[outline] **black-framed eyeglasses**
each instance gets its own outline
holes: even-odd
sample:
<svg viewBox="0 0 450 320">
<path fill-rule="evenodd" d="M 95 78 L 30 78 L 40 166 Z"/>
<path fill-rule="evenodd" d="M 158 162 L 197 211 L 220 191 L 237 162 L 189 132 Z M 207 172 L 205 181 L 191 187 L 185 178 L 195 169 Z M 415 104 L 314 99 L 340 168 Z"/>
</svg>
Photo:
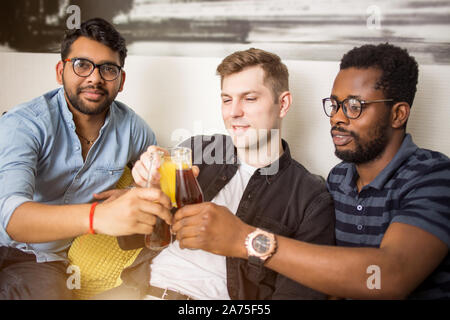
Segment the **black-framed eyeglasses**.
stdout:
<svg viewBox="0 0 450 320">
<path fill-rule="evenodd" d="M 325 114 L 329 117 L 333 117 L 338 111 L 341 106 L 346 117 L 350 119 L 356 119 L 361 115 L 363 107 L 367 104 L 376 103 L 386 102 L 390 102 L 394 101 L 393 99 L 373 100 L 368 101 L 364 100 L 360 100 L 356 98 L 348 98 L 341 101 L 336 100 L 338 99 L 330 98 L 322 98 L 323 107 Z"/>
<path fill-rule="evenodd" d="M 72 62 L 73 70 L 75 74 L 81 77 L 89 77 L 93 72 L 97 67 L 103 80 L 108 81 L 112 81 L 116 80 L 119 76 L 121 72 L 122 67 L 112 63 L 96 64 L 89 60 L 84 58 L 73 58 L 69 59 L 65 59 L 64 63 L 68 62 Z"/>
</svg>

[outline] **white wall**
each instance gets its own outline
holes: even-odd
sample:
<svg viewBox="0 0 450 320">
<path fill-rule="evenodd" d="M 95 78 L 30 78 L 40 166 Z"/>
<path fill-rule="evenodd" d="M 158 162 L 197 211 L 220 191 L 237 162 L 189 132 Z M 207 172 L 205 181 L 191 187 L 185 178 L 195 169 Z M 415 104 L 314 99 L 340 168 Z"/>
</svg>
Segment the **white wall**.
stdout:
<svg viewBox="0 0 450 320">
<path fill-rule="evenodd" d="M 175 145 L 177 135 L 210 134 L 225 131 L 220 114 L 220 87 L 219 78 L 215 74 L 215 69 L 222 59 L 214 58 L 155 57 L 130 56 L 126 62 L 125 68 L 127 75 L 124 92 L 119 94 L 118 99 L 131 107 L 146 120 L 156 133 L 160 145 L 166 146 Z M 333 80 L 338 70 L 338 62 L 296 61 L 285 61 L 290 71 L 290 83 L 294 101 L 292 108 L 284 122 L 283 137 L 289 142 L 293 156 L 307 168 L 326 177 L 328 172 L 337 162 L 329 132 L 330 128 L 328 119 L 322 112 L 321 99 L 330 94 Z M 450 156 L 450 108 L 448 104 L 450 100 L 450 66 L 422 65 L 420 69 L 419 86 L 407 130 L 412 133 L 415 141 L 419 146 L 439 151 Z M 56 87 L 55 67 L 60 55 L 0 52 L 0 113 L 22 102 L 27 101 Z"/>
</svg>

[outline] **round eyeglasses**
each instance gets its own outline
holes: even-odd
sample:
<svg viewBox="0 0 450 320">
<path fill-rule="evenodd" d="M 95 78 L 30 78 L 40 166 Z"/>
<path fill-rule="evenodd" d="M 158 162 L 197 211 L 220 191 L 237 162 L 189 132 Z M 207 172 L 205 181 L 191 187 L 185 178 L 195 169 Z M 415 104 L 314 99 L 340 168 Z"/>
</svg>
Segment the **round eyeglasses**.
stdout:
<svg viewBox="0 0 450 320">
<path fill-rule="evenodd" d="M 393 99 L 373 100 L 368 101 L 362 100 L 355 98 L 348 98 L 341 101 L 336 100 L 338 99 L 330 98 L 322 98 L 323 107 L 325 114 L 329 117 L 333 117 L 338 111 L 341 106 L 346 117 L 350 119 L 356 119 L 361 115 L 363 107 L 368 104 L 373 103 L 390 102 L 394 101 Z"/>
<path fill-rule="evenodd" d="M 75 74 L 81 77 L 89 77 L 97 67 L 99 69 L 100 75 L 104 81 L 111 81 L 116 80 L 119 76 L 121 72 L 122 67 L 112 63 L 96 64 L 91 61 L 87 59 L 81 58 L 73 58 L 69 59 L 65 59 L 64 62 L 72 62 L 73 70 Z"/>
</svg>

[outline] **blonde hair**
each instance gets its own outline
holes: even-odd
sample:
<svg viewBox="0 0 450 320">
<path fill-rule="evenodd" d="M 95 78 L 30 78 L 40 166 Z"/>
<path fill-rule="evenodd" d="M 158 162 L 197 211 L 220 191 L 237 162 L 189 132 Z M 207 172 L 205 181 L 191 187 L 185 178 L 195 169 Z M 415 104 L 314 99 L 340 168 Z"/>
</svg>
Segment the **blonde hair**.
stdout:
<svg viewBox="0 0 450 320">
<path fill-rule="evenodd" d="M 282 92 L 289 91 L 289 73 L 287 68 L 278 55 L 259 49 L 251 48 L 244 51 L 238 51 L 226 57 L 217 68 L 217 73 L 221 78 L 221 85 L 223 84 L 223 80 L 226 76 L 243 71 L 246 68 L 255 66 L 259 66 L 263 69 L 265 74 L 264 79 L 264 83 L 271 88 L 274 95 L 275 103 L 278 103 L 278 98 Z"/>
</svg>

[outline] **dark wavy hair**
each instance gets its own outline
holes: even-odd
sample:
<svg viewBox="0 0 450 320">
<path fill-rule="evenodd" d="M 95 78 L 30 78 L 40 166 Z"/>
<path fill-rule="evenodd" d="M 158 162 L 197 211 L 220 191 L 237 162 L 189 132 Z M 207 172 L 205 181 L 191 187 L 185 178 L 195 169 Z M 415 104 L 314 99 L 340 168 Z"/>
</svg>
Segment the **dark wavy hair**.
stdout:
<svg viewBox="0 0 450 320">
<path fill-rule="evenodd" d="M 387 43 L 375 45 L 364 45 L 360 47 L 355 47 L 344 55 L 339 66 L 341 70 L 351 68 L 363 69 L 370 68 L 375 68 L 382 71 L 381 78 L 377 81 L 375 89 L 380 89 L 383 91 L 385 98 L 395 100 L 392 105 L 396 102 L 407 102 L 411 107 L 415 96 L 418 79 L 418 65 L 414 57 L 410 56 L 406 50 Z"/>
<path fill-rule="evenodd" d="M 66 31 L 64 38 L 61 45 L 61 57 L 63 61 L 67 58 L 70 52 L 72 44 L 80 37 L 83 36 L 101 43 L 108 47 L 114 51 L 119 53 L 120 64 L 123 68 L 127 54 L 126 41 L 114 27 L 114 26 L 105 20 L 100 18 L 93 18 L 82 23 L 79 29 L 74 29 Z"/>
</svg>

